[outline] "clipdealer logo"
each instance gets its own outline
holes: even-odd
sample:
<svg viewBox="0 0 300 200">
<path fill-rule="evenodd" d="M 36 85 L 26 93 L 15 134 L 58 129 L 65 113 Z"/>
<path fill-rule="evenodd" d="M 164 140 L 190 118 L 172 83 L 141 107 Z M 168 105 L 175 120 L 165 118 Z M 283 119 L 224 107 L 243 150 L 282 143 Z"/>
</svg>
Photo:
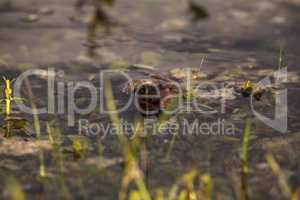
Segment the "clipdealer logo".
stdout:
<svg viewBox="0 0 300 200">
<path fill-rule="evenodd" d="M 75 126 L 75 115 L 85 115 L 93 112 L 96 108 L 100 108 L 100 113 L 107 114 L 111 112 L 115 112 L 119 113 L 127 110 L 132 103 L 136 106 L 138 98 L 136 98 L 137 94 L 131 92 L 128 101 L 122 107 L 115 111 L 110 111 L 105 107 L 103 82 L 104 78 L 112 74 L 117 74 L 122 76 L 129 81 L 133 81 L 129 75 L 122 71 L 118 70 L 102 70 L 99 74 L 100 84 L 98 88 L 89 81 L 60 81 L 56 80 L 56 77 L 64 78 L 64 72 L 60 71 L 56 72 L 52 67 L 47 70 L 35 69 L 25 71 L 19 76 L 17 78 L 14 85 L 14 96 L 22 98 L 21 90 L 24 80 L 28 79 L 32 76 L 47 76 L 48 106 L 46 107 L 36 109 L 36 114 L 66 114 L 67 111 L 68 121 L 68 126 Z M 283 83 L 287 81 L 287 68 L 285 67 L 276 71 L 271 75 L 259 81 L 257 84 L 263 87 L 267 87 L 274 85 L 280 88 L 279 90 L 275 90 L 274 94 L 275 98 L 275 115 L 273 119 L 266 116 L 262 113 L 260 113 L 256 110 L 254 105 L 253 96 L 250 99 L 251 109 L 254 115 L 261 121 L 268 126 L 284 134 L 288 130 L 287 123 L 287 89 L 282 87 Z M 90 95 L 89 101 L 85 107 L 83 108 L 77 106 L 75 94 L 80 88 L 87 90 Z M 31 108 L 27 106 L 22 102 L 18 102 L 17 105 L 22 113 L 34 114 Z M 204 114 L 211 114 L 211 111 L 204 111 L 199 107 L 196 106 L 196 110 L 187 109 L 187 111 L 195 111 Z M 226 100 L 221 97 L 220 102 L 222 113 L 224 113 L 224 111 Z M 180 88 L 180 84 L 174 81 L 173 86 L 178 87 L 179 97 L 184 91 Z M 217 92 L 227 88 L 220 88 L 215 85 L 210 86 Z M 204 86 L 199 83 L 196 88 L 200 89 Z M 274 77 L 274 83 L 271 82 L 271 76 Z M 187 69 L 187 74 L 191 74 L 191 71 Z M 192 103 L 198 104 L 194 102 L 189 102 L 188 106 Z M 67 97 L 67 104 L 65 101 L 65 97 Z M 187 83 L 191 81 L 187 79 Z M 182 104 L 177 107 L 182 107 Z"/>
<path fill-rule="evenodd" d="M 270 118 L 269 118 L 255 110 L 253 98 L 252 94 L 251 96 L 251 100 L 250 102 L 252 111 L 255 116 L 261 121 L 268 126 L 282 133 L 286 133 L 288 130 L 287 118 L 288 114 L 288 107 L 287 92 L 287 88 L 282 88 L 283 83 L 287 82 L 287 67 L 278 70 L 274 72 L 272 76 L 274 77 L 274 84 L 271 83 L 271 79 L 270 76 L 263 79 L 258 82 L 258 86 L 259 85 L 264 88 L 264 87 L 268 87 L 272 85 L 280 89 L 275 91 L 274 93 L 275 99 L 275 114 L 274 119 Z"/>
</svg>

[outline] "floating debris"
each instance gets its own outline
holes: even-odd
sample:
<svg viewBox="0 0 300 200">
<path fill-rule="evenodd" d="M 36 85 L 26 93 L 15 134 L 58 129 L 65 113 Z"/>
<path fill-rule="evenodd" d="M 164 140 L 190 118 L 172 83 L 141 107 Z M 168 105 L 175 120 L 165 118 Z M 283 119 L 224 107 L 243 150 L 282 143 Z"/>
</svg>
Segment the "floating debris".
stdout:
<svg viewBox="0 0 300 200">
<path fill-rule="evenodd" d="M 40 20 L 40 18 L 38 14 L 30 14 L 22 18 L 22 21 L 27 23 L 31 23 L 36 22 Z"/>
<path fill-rule="evenodd" d="M 198 80 L 207 78 L 208 75 L 205 73 L 200 71 L 200 69 L 196 68 L 191 69 L 187 68 L 175 68 L 171 70 L 170 71 L 171 76 L 176 78 L 180 80 L 185 79 L 187 79 L 189 74 L 190 73 L 191 77 L 189 77 L 193 80 Z M 189 73 L 188 71 L 189 69 L 190 71 Z"/>
<path fill-rule="evenodd" d="M 263 95 L 266 91 L 265 89 L 258 89 L 260 90 L 256 90 L 253 94 L 253 96 L 257 101 L 261 100 L 261 99 Z"/>
<path fill-rule="evenodd" d="M 98 157 L 94 157 L 86 159 L 85 163 L 89 165 L 93 165 L 100 169 L 105 168 L 111 167 L 113 166 L 122 164 L 124 161 L 125 160 L 121 157 L 109 158 L 101 158 L 101 159 Z"/>
<path fill-rule="evenodd" d="M 25 119 L 24 118 L 10 117 L 11 118 L 6 118 L 5 120 L 6 124 L 8 123 L 10 124 L 10 128 L 13 130 L 20 130 L 25 129 L 28 124 L 28 121 Z M 6 127 L 6 125 L 2 126 L 5 127 Z"/>
<path fill-rule="evenodd" d="M 250 80 L 246 80 L 243 84 L 241 88 L 240 89 L 241 94 L 245 97 L 248 97 L 252 95 L 257 101 L 261 100 L 261 99 L 263 95 L 266 91 L 266 89 L 261 86 L 257 85 L 253 85 L 253 84 Z"/>
<path fill-rule="evenodd" d="M 38 11 L 39 14 L 44 15 L 50 15 L 54 14 L 54 10 L 48 7 L 41 7 Z"/>
<path fill-rule="evenodd" d="M 7 137 L 11 136 L 12 132 L 13 131 L 17 131 L 17 133 L 21 133 L 23 137 L 24 135 L 24 134 L 29 137 L 33 135 L 34 134 L 32 130 L 30 129 L 28 120 L 24 118 L 16 117 L 8 117 L 4 119 L 4 124 L 1 125 L 1 129 L 2 127 L 5 131 L 5 137 Z"/>
<path fill-rule="evenodd" d="M 130 67 L 134 68 L 141 69 L 153 70 L 154 68 L 154 67 L 150 65 L 138 64 L 134 64 Z"/>
<path fill-rule="evenodd" d="M 251 94 L 253 90 L 253 85 L 251 81 L 250 80 L 246 80 L 243 84 L 241 88 L 241 92 L 244 97 L 249 97 Z"/>
<path fill-rule="evenodd" d="M 72 142 L 72 152 L 74 156 L 75 159 L 78 159 L 82 157 L 85 151 L 84 145 L 82 141 L 79 139 L 74 139 Z"/>
</svg>

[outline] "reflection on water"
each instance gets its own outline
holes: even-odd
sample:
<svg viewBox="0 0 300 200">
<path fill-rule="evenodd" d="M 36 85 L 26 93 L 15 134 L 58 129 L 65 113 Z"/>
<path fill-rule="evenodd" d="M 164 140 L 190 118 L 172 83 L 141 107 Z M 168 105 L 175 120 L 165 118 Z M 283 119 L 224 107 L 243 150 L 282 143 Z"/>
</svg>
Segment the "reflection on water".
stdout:
<svg viewBox="0 0 300 200">
<path fill-rule="evenodd" d="M 96 56 L 95 51 L 98 47 L 96 40 L 100 37 L 97 33 L 98 28 L 102 28 L 105 34 L 107 35 L 111 34 L 111 29 L 115 24 L 115 23 L 111 16 L 107 13 L 107 9 L 110 9 L 115 4 L 115 0 L 92 0 L 93 10 L 93 14 L 89 23 L 88 22 L 87 44 L 88 48 L 87 50 L 87 54 L 90 58 Z M 191 22 L 194 23 L 209 17 L 207 10 L 202 6 L 195 2 L 191 0 L 186 1 L 187 5 L 187 11 L 191 18 Z M 75 7 L 78 13 L 82 12 L 82 7 L 87 3 L 86 0 L 77 0 Z M 146 16 L 139 16 L 142 18 Z M 153 2 L 154 4 L 158 2 Z"/>
<path fill-rule="evenodd" d="M 192 16 L 192 21 L 195 22 L 199 21 L 200 20 L 205 19 L 210 16 L 209 15 L 206 9 L 202 6 L 192 1 L 189 1 L 189 11 Z"/>
<path fill-rule="evenodd" d="M 8 12 L 13 10 L 13 5 L 11 1 L 12 0 L 6 0 L 0 3 L 0 12 Z"/>
<path fill-rule="evenodd" d="M 106 12 L 104 8 L 105 6 L 107 7 L 111 7 L 115 4 L 115 0 L 94 0 L 92 1 L 93 9 L 93 13 L 91 18 L 88 24 L 87 43 L 88 49 L 87 48 L 87 53 L 89 57 L 94 57 L 95 55 L 95 49 L 98 47 L 96 43 L 97 31 L 98 28 L 103 28 L 105 34 L 110 34 L 112 25 L 114 25 L 113 21 L 109 15 Z M 77 13 L 81 13 L 83 8 L 83 6 L 88 2 L 85 0 L 77 0 L 75 4 L 75 8 L 77 11 Z"/>
<path fill-rule="evenodd" d="M 105 12 L 103 9 L 103 1 L 97 0 L 95 0 L 93 6 L 94 4 L 94 9 L 92 18 L 88 26 L 88 33 L 87 37 L 88 47 L 88 56 L 93 57 L 95 56 L 95 50 L 97 47 L 95 40 L 96 39 L 97 27 L 100 26 L 104 28 L 106 34 L 108 34 L 110 33 L 111 25 L 111 21 L 109 17 Z"/>
</svg>

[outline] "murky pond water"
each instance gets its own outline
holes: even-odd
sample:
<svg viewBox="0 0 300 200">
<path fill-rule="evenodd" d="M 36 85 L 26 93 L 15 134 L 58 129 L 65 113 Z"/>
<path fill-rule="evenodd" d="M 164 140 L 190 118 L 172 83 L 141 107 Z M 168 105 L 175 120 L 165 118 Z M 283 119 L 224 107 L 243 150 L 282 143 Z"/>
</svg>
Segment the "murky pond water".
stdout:
<svg viewBox="0 0 300 200">
<path fill-rule="evenodd" d="M 29 0 L 25 2 L 20 0 L 6 0 L 0 3 L 0 74 L 8 78 L 16 78 L 23 72 L 29 69 L 41 69 L 41 76 L 30 80 L 33 96 L 28 95 L 28 88 L 24 88 L 26 99 L 33 99 L 38 106 L 46 106 L 52 94 L 48 95 L 48 79 L 52 74 L 47 72 L 47 68 L 53 68 L 56 72 L 54 97 L 61 98 L 54 104 L 61 102 L 66 112 L 51 114 L 43 114 L 39 116 L 41 133 L 41 138 L 36 136 L 36 124 L 32 115 L 20 112 L 13 104 L 17 116 L 28 120 L 27 136 L 17 130 L 11 138 L 0 137 L 0 191 L 1 199 L 9 199 L 19 185 L 29 199 L 117 199 L 124 186 L 125 168 L 126 159 L 122 155 L 122 146 L 116 135 L 105 134 L 105 129 L 110 123 L 110 116 L 99 112 L 100 106 L 87 114 L 74 116 L 74 125 L 69 125 L 70 117 L 67 113 L 70 104 L 68 82 L 89 81 L 98 92 L 106 90 L 99 75 L 102 70 L 116 69 L 125 73 L 134 79 L 140 79 L 157 77 L 161 80 L 172 76 L 178 76 L 181 84 L 185 84 L 185 69 L 192 68 L 193 84 L 203 83 L 216 85 L 220 90 L 224 85 L 229 85 L 225 111 L 221 106 L 223 102 L 221 96 L 213 97 L 200 93 L 200 103 L 208 108 L 215 108 L 219 111 L 213 114 L 187 113 L 172 116 L 169 122 L 180 124 L 179 135 L 161 134 L 130 139 L 131 148 L 137 152 L 136 156 L 147 187 L 153 197 L 159 189 L 168 194 L 176 186 L 182 189 L 186 187 L 182 177 L 191 170 L 196 170 L 200 176 L 207 173 L 213 178 L 213 199 L 240 199 L 245 196 L 241 191 L 241 179 L 240 152 L 246 119 L 251 118 L 252 122 L 248 156 L 249 172 L 247 183 L 249 199 L 288 199 L 286 187 L 282 185 L 282 177 L 275 174 L 266 157 L 266 153 L 272 153 L 277 161 L 292 193 L 297 189 L 300 183 L 299 174 L 299 111 L 299 42 L 300 2 L 296 0 L 256 0 L 247 2 L 243 0 L 232 0 L 228 1 L 214 0 L 191 1 L 185 0 L 126 0 L 107 1 L 96 12 L 91 1 L 81 1 L 61 0 L 45 1 Z M 284 85 L 287 89 L 288 109 L 288 133 L 282 133 L 271 128 L 254 116 L 250 106 L 249 98 L 243 97 L 235 91 L 247 79 L 257 82 L 274 73 L 278 68 L 280 49 L 283 50 L 283 66 L 288 66 L 288 79 Z M 123 91 L 127 79 L 119 74 L 112 77 L 112 87 L 117 107 L 123 107 L 129 97 Z M 132 123 L 141 120 L 157 119 L 152 116 L 148 119 L 142 115 L 132 105 L 119 116 L 126 122 Z M 184 135 L 185 123 L 192 123 L 195 122 L 214 127 L 203 134 L 193 135 Z M 265 98 L 254 103 L 254 108 L 270 117 L 274 115 L 274 99 Z M 96 124 L 103 125 L 100 136 L 91 134 L 78 136 L 80 127 L 80 120 L 86 120 L 90 129 L 97 128 Z M 84 156 L 80 159 L 74 159 L 74 138 L 80 138 L 86 146 Z M 78 90 L 73 101 L 83 107 L 90 103 L 90 94 L 84 90 Z M 197 179 L 194 187 L 206 187 Z M 235 132 L 227 132 L 229 125 L 234 125 Z M 41 166 L 45 167 L 45 177 L 41 177 Z M 128 191 L 132 191 L 136 186 L 128 184 Z M 111 101 L 100 97 L 98 103 Z M 96 14 L 99 18 L 94 18 L 95 24 L 90 21 Z M 12 193 L 8 188 L 15 188 Z"/>
</svg>

